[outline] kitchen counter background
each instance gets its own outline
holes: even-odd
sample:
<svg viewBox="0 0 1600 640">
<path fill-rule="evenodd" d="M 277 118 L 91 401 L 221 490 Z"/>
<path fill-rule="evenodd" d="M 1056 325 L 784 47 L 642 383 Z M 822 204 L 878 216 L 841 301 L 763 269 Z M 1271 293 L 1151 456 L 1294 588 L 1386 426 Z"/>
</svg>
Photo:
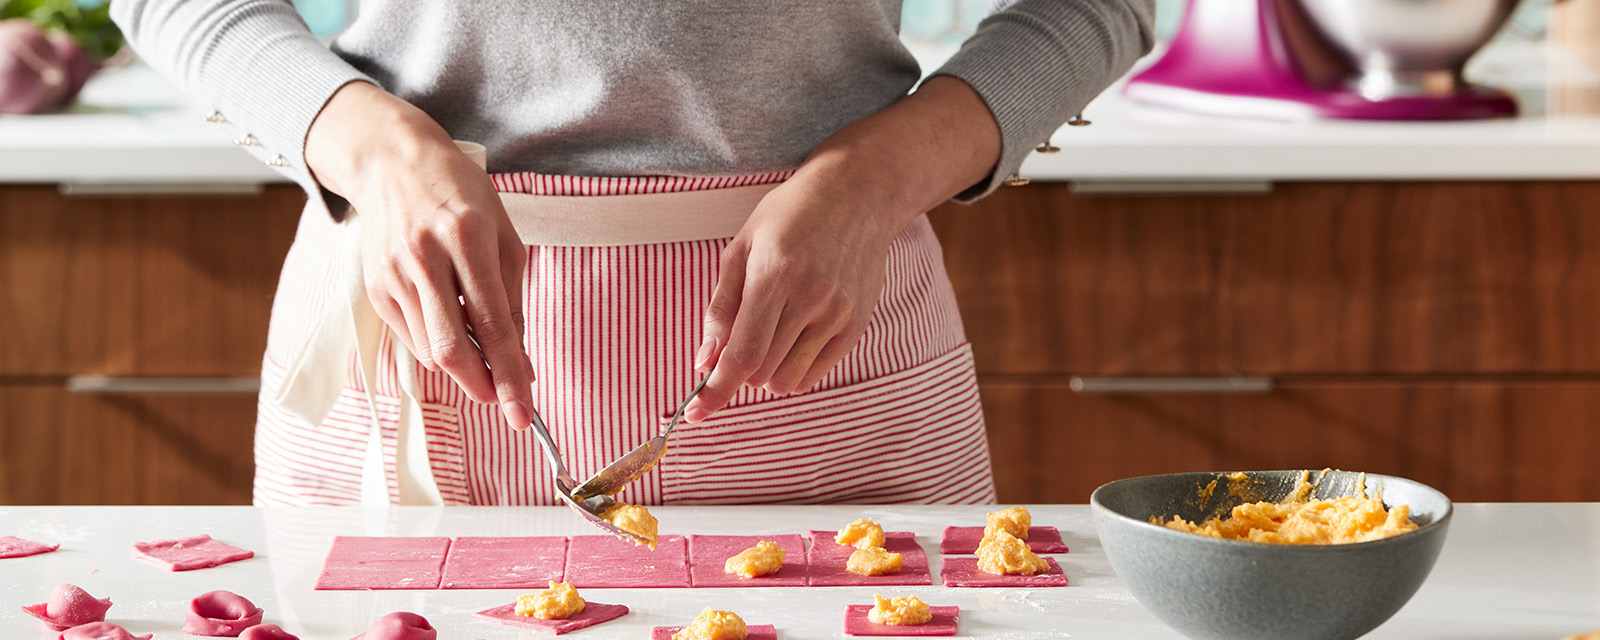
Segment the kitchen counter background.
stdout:
<svg viewBox="0 0 1600 640">
<path fill-rule="evenodd" d="M 1600 177 L 1600 74 L 1548 41 L 1503 41 L 1490 45 L 1468 66 L 1470 79 L 1515 90 L 1524 106 L 1525 117 L 1494 121 L 1418 122 L 1309 121 L 1283 122 L 1198 116 L 1130 104 L 1114 87 L 1084 111 L 1092 127 L 1065 127 L 1051 138 L 1062 152 L 1031 157 L 1020 173 L 1034 180 L 1185 181 L 1488 179 L 1578 179 Z M 69 185 L 260 184 L 285 180 L 231 144 L 229 130 L 201 121 L 207 109 L 191 103 L 150 69 L 137 65 L 97 75 L 68 113 L 39 116 L 0 116 L 0 183 L 65 183 Z"/>
</svg>

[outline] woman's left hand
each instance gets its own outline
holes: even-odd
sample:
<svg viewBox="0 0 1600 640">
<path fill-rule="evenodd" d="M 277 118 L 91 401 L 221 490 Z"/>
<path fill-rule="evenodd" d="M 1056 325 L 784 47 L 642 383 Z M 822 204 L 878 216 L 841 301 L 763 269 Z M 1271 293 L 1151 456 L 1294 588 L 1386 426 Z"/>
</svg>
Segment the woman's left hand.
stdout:
<svg viewBox="0 0 1600 640">
<path fill-rule="evenodd" d="M 694 423 L 728 402 L 741 385 L 766 388 L 771 394 L 786 395 L 812 387 L 860 341 L 883 290 L 888 246 L 904 226 L 904 220 L 875 208 L 857 194 L 842 192 L 842 183 L 798 174 L 766 196 L 721 255 L 720 275 L 705 321 L 705 339 L 695 356 L 697 370 L 712 371 L 710 380 L 686 412 L 685 419 Z"/>
<path fill-rule="evenodd" d="M 864 334 L 884 288 L 888 246 L 916 216 L 983 178 L 995 165 L 1000 145 L 998 127 L 977 93 L 960 80 L 939 76 L 891 107 L 842 129 L 819 145 L 792 178 L 766 195 L 721 255 L 720 274 L 705 320 L 705 340 L 694 355 L 696 369 L 711 376 L 683 416 L 693 424 L 726 405 L 741 386 L 762 387 L 779 396 L 810 390 L 854 348 Z"/>
</svg>

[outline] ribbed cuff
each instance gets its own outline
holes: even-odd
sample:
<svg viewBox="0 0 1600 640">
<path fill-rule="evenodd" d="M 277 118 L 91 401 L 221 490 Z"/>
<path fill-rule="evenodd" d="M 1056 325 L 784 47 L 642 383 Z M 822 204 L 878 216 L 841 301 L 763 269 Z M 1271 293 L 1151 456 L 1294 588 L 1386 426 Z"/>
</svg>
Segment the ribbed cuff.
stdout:
<svg viewBox="0 0 1600 640">
<path fill-rule="evenodd" d="M 291 3 L 285 0 L 121 0 L 112 4 L 112 15 L 141 56 L 221 116 L 232 137 L 253 156 L 301 185 L 315 204 L 321 204 L 337 214 L 348 205 L 319 186 L 305 165 L 305 139 L 311 123 L 334 93 L 348 82 L 372 80 L 333 53 L 313 36 Z"/>
<path fill-rule="evenodd" d="M 1148 0 L 1079 0 L 1072 2 L 1036 2 L 1025 0 L 982 21 L 978 30 L 946 64 L 929 76 L 953 76 L 966 82 L 980 95 L 997 121 L 1002 134 L 1002 153 L 992 176 L 955 196 L 957 202 L 972 202 L 991 192 L 1016 173 L 1025 158 L 1073 115 L 1077 113 L 1149 49 L 1153 7 Z"/>
<path fill-rule="evenodd" d="M 239 129 L 238 134 L 250 133 L 261 145 L 248 150 L 305 188 L 309 198 L 318 199 L 337 218 L 341 218 L 349 204 L 317 184 L 305 163 L 305 138 L 313 121 L 335 92 L 352 81 L 373 81 L 341 59 L 313 37 L 291 5 L 284 3 L 256 3 L 241 10 L 227 26 L 226 43 L 250 43 L 245 47 L 232 47 L 231 55 L 207 55 L 208 68 L 201 71 L 211 83 L 208 92 L 215 97 L 215 108 Z"/>
</svg>

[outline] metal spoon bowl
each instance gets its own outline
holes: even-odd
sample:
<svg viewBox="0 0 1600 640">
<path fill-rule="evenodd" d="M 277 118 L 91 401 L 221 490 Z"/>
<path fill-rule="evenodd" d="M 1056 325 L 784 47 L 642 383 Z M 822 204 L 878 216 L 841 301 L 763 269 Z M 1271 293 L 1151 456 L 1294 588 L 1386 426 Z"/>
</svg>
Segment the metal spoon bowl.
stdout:
<svg viewBox="0 0 1600 640">
<path fill-rule="evenodd" d="M 642 444 L 605 467 L 572 491 L 573 498 L 581 500 L 614 495 L 627 485 L 639 479 L 659 462 L 665 452 L 668 438 L 681 418 L 687 406 L 704 387 L 710 376 L 706 375 L 694 388 L 680 405 L 662 434 Z"/>
<path fill-rule="evenodd" d="M 601 518 L 600 514 L 617 503 L 606 494 L 585 499 L 575 497 L 572 489 L 574 482 L 565 466 L 558 448 L 551 437 L 538 412 L 534 409 L 531 413 L 531 424 L 553 469 L 556 487 L 563 501 L 590 522 L 605 531 L 624 540 L 638 544 L 649 545 L 650 541 L 636 534 L 621 529 Z"/>
</svg>

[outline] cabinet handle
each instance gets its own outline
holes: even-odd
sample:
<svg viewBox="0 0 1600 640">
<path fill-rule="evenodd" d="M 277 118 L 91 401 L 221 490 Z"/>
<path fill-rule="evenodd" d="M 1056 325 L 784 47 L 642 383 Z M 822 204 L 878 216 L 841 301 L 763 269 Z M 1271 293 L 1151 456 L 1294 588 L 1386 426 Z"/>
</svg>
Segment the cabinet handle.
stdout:
<svg viewBox="0 0 1600 640">
<path fill-rule="evenodd" d="M 1125 195 L 1211 195 L 1268 194 L 1272 192 L 1273 183 L 1269 181 L 1248 180 L 1238 181 L 1193 181 L 1171 180 L 1138 181 L 1118 180 L 1071 180 L 1068 187 L 1073 194 L 1114 196 Z"/>
<path fill-rule="evenodd" d="M 106 182 L 63 182 L 58 185 L 58 193 L 67 196 L 108 197 L 137 196 L 203 196 L 256 195 L 263 192 L 264 186 L 259 183 L 128 183 Z"/>
<path fill-rule="evenodd" d="M 97 375 L 70 376 L 65 383 L 69 392 L 91 394 L 255 394 L 260 391 L 260 379 L 252 377 L 231 378 L 227 377 L 199 378 L 112 377 Z"/>
<path fill-rule="evenodd" d="M 1070 389 L 1079 393 L 1112 394 L 1210 394 L 1233 393 L 1270 393 L 1275 386 L 1271 377 L 1173 377 L 1163 378 L 1073 377 L 1070 382 Z"/>
</svg>

